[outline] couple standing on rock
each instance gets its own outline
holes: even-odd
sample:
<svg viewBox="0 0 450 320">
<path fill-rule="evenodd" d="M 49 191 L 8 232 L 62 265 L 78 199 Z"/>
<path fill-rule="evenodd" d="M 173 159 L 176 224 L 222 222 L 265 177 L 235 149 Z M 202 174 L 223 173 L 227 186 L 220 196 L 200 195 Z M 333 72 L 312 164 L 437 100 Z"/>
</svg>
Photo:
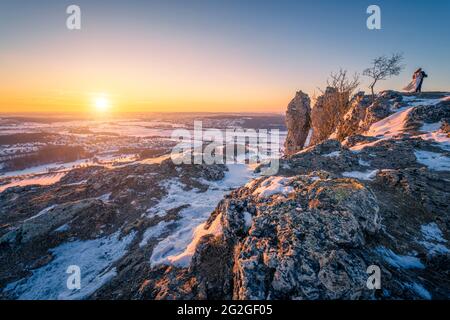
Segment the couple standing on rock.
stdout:
<svg viewBox="0 0 450 320">
<path fill-rule="evenodd" d="M 405 91 L 419 93 L 421 92 L 424 78 L 428 77 L 428 76 L 422 69 L 421 67 L 414 72 L 412 80 L 404 89 Z"/>
</svg>

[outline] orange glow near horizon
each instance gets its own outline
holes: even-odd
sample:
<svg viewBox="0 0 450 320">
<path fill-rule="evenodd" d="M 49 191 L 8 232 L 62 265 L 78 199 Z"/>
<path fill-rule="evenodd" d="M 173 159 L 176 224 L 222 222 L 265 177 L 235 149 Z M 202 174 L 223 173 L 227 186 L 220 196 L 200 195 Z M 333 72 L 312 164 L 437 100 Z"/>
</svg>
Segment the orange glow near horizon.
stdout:
<svg viewBox="0 0 450 320">
<path fill-rule="evenodd" d="M 91 112 L 103 113 L 107 112 L 112 113 L 155 112 L 253 112 L 257 113 L 272 112 L 279 112 L 283 111 L 283 107 L 272 107 L 287 105 L 289 96 L 281 97 L 277 100 L 268 101 L 245 99 L 240 100 L 227 97 L 219 101 L 205 97 L 196 99 L 192 96 L 185 99 L 181 97 L 174 97 L 174 99 L 148 100 L 150 101 L 134 100 L 126 100 L 119 98 L 114 101 L 114 107 L 111 102 L 103 98 L 99 98 L 93 101 L 88 98 L 83 97 L 72 97 L 64 95 L 56 95 L 53 97 L 37 96 L 7 97 L 3 95 L 0 99 L 0 113 L 93 113 Z"/>
<path fill-rule="evenodd" d="M 50 43 L 46 51 L 34 50 L 29 51 L 26 44 L 23 48 L 7 49 L 0 53 L 0 113 L 52 112 L 71 113 L 92 113 L 92 98 L 96 93 L 107 92 L 113 105 L 108 112 L 120 113 L 133 112 L 283 112 L 285 107 L 295 92 L 294 88 L 282 82 L 272 73 L 240 58 L 238 53 L 225 55 L 222 48 L 217 48 L 211 53 L 207 53 L 201 48 L 195 48 L 189 43 L 171 43 L 163 39 L 143 44 L 127 37 L 119 43 L 117 39 L 92 35 L 90 39 L 82 38 L 72 42 L 62 39 L 45 39 L 41 41 Z"/>
<path fill-rule="evenodd" d="M 84 86 L 60 86 L 67 78 L 51 79 L 49 74 L 48 79 L 34 80 L 32 76 L 26 81 L 17 81 L 15 84 L 12 78 L 7 85 L 3 86 L 0 78 L 0 113 L 42 112 L 81 113 L 91 112 L 93 104 L 99 109 L 111 109 L 104 104 L 115 104 L 111 111 L 118 112 L 278 112 L 283 110 L 293 92 L 283 92 L 269 89 L 263 90 L 242 84 L 241 87 L 231 86 L 226 83 L 218 84 L 197 84 L 188 82 L 159 85 L 152 79 L 143 79 L 141 83 L 137 81 L 129 81 L 130 84 L 112 83 L 105 89 L 96 90 L 96 83 L 89 87 L 88 81 L 80 81 Z M 100 98 L 95 98 L 96 92 L 110 92 L 112 97 L 105 101 Z M 100 99 L 100 101 L 93 101 L 93 99 Z M 265 91 L 264 96 L 260 93 Z M 47 80 L 48 84 L 44 85 Z"/>
<path fill-rule="evenodd" d="M 121 113 L 134 112 L 282 112 L 291 97 L 291 92 L 274 92 L 270 96 L 266 95 L 262 96 L 255 90 L 251 91 L 247 90 L 245 95 L 232 87 L 228 93 L 225 88 L 205 87 L 204 91 L 193 86 L 186 85 L 180 89 L 174 88 L 172 94 L 168 88 L 160 87 L 153 92 L 149 89 L 146 96 L 140 92 L 126 88 L 121 89 L 113 85 L 110 90 L 89 90 L 81 91 L 59 90 L 48 90 L 37 88 L 11 90 L 7 93 L 0 89 L 0 113 L 90 113 L 94 111 L 99 112 Z M 105 96 L 99 92 L 113 92 Z"/>
</svg>

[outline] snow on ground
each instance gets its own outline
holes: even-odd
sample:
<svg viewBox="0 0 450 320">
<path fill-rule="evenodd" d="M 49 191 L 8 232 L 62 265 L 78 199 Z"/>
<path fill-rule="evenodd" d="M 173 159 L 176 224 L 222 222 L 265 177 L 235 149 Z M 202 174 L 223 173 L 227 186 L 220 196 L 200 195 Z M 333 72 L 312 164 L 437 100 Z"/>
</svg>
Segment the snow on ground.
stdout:
<svg viewBox="0 0 450 320">
<path fill-rule="evenodd" d="M 85 167 L 99 165 L 109 168 L 117 168 L 138 163 L 143 164 L 157 164 L 170 157 L 170 155 L 166 155 L 158 157 L 138 161 L 133 161 L 134 157 L 122 157 L 124 156 L 110 158 L 104 157 L 97 157 L 101 160 L 105 158 L 104 162 L 97 163 L 90 160 L 81 160 L 65 163 L 55 163 L 36 166 L 22 170 L 12 171 L 7 172 L 2 175 L 0 173 L 0 178 L 7 177 L 14 177 L 13 181 L 4 185 L 0 185 L 0 192 L 2 192 L 8 188 L 16 186 L 39 185 L 50 185 L 59 181 L 66 173 L 75 168 Z M 83 182 L 79 182 L 75 184 L 80 184 Z"/>
<path fill-rule="evenodd" d="M 225 173 L 225 178 L 219 181 L 206 181 L 202 180 L 202 183 L 208 183 L 209 189 L 205 192 L 200 192 L 195 189 L 187 191 L 183 189 L 183 185 L 175 179 L 165 183 L 168 188 L 168 195 L 156 206 L 146 214 L 151 217 L 155 215 L 164 216 L 168 210 L 189 204 L 189 207 L 181 210 L 180 213 L 181 218 L 174 223 L 176 226 L 174 232 L 160 242 L 154 247 L 150 262 L 153 265 L 164 264 L 172 264 L 185 267 L 189 264 L 196 245 L 201 236 L 206 234 L 219 232 L 217 224 L 220 222 L 217 219 L 208 230 L 204 230 L 204 224 L 225 194 L 232 189 L 243 185 L 249 181 L 252 177 L 252 173 L 248 166 L 241 164 L 228 164 L 229 171 Z"/>
<path fill-rule="evenodd" d="M 431 132 L 439 130 L 442 124 L 442 123 L 440 120 L 439 122 L 433 123 L 425 123 L 421 126 L 420 131 L 427 132 Z"/>
<path fill-rule="evenodd" d="M 77 182 L 64 184 L 64 186 L 75 186 L 82 185 L 86 183 L 87 183 L 88 180 L 86 179 L 84 180 L 82 180 Z"/>
<path fill-rule="evenodd" d="M 170 158 L 170 155 L 164 155 L 162 156 L 151 158 L 146 159 L 142 160 L 136 161 L 132 164 L 140 163 L 138 164 L 159 164 L 165 160 Z"/>
<path fill-rule="evenodd" d="M 445 254 L 450 252 L 450 251 L 445 244 L 447 240 L 443 238 L 443 234 L 436 223 L 433 222 L 428 224 L 421 226 L 421 231 L 423 240 L 418 242 L 423 245 L 428 251 L 430 256 L 438 253 Z"/>
<path fill-rule="evenodd" d="M 166 231 L 167 231 L 168 226 L 172 225 L 175 222 L 171 221 L 167 222 L 168 221 L 160 221 L 159 223 L 149 228 L 145 231 L 142 239 L 139 245 L 141 247 L 142 247 L 146 246 L 150 239 L 157 239 Z"/>
<path fill-rule="evenodd" d="M 109 193 L 107 193 L 100 196 L 95 199 L 97 199 L 102 201 L 103 202 L 108 202 L 110 198 L 111 194 L 111 192 Z"/>
<path fill-rule="evenodd" d="M 64 232 L 70 230 L 70 226 L 69 224 L 65 224 L 55 229 L 54 232 Z"/>
<path fill-rule="evenodd" d="M 421 226 L 421 231 L 425 239 L 431 241 L 444 242 L 448 242 L 443 237 L 442 231 L 441 231 L 436 223 L 433 222 L 428 224 Z"/>
<path fill-rule="evenodd" d="M 9 177 L 19 177 L 54 172 L 65 172 L 75 168 L 79 168 L 93 166 L 102 166 L 110 168 L 124 166 L 138 163 L 149 164 L 160 163 L 169 157 L 169 155 L 146 159 L 141 161 L 137 160 L 135 155 L 112 155 L 109 154 L 105 155 L 96 155 L 98 162 L 95 162 L 90 159 L 84 159 L 68 162 L 58 162 L 40 165 L 20 170 L 8 171 L 4 173 L 0 173 L 0 178 Z"/>
<path fill-rule="evenodd" d="M 404 108 L 388 117 L 385 118 L 377 122 L 372 124 L 370 128 L 363 134 L 366 136 L 375 137 L 379 139 L 371 142 L 361 143 L 356 145 L 350 148 L 351 151 L 357 152 L 367 147 L 373 146 L 384 140 L 391 139 L 398 136 L 402 134 L 405 128 L 405 122 L 409 114 L 415 107 L 407 107 L 409 108 Z"/>
<path fill-rule="evenodd" d="M 358 161 L 359 165 L 364 166 L 368 166 L 366 167 L 370 166 L 370 163 L 367 161 L 361 160 L 363 159 L 358 159 Z"/>
<path fill-rule="evenodd" d="M 50 250 L 53 256 L 53 260 L 48 264 L 33 271 L 33 274 L 29 277 L 7 285 L 4 289 L 5 292 L 16 295 L 18 299 L 25 300 L 48 300 L 61 299 L 63 300 L 82 299 L 86 298 L 116 275 L 116 268 L 111 268 L 111 264 L 118 260 L 126 253 L 126 249 L 133 239 L 136 233 L 131 233 L 119 240 L 119 232 L 116 233 L 107 237 L 84 241 L 74 241 L 65 243 L 55 248 Z M 67 280 L 70 275 L 66 273 L 67 268 L 72 265 L 80 266 L 81 274 L 81 289 L 69 290 L 67 287 Z"/>
<path fill-rule="evenodd" d="M 322 155 L 323 157 L 327 157 L 331 158 L 335 157 L 339 157 L 341 153 L 340 151 L 336 151 L 326 154 Z"/>
<path fill-rule="evenodd" d="M 391 250 L 387 248 L 380 246 L 375 249 L 376 252 L 382 256 L 384 260 L 392 266 L 396 268 L 407 269 L 424 269 L 425 267 L 417 257 L 411 256 L 397 255 Z"/>
<path fill-rule="evenodd" d="M 6 173 L 0 175 L 1 178 L 6 177 L 16 177 L 36 174 L 49 173 L 49 171 L 66 171 L 78 167 L 84 167 L 92 164 L 86 159 L 79 160 L 65 163 L 54 163 L 35 166 L 26 169 L 20 170 L 4 172 Z"/>
<path fill-rule="evenodd" d="M 404 96 L 403 100 L 408 106 L 401 108 L 395 113 L 371 125 L 371 126 L 364 135 L 378 138 L 378 140 L 366 143 L 357 144 L 349 149 L 353 151 L 357 152 L 363 149 L 363 148 L 372 146 L 384 140 L 394 138 L 402 134 L 405 129 L 405 122 L 410 112 L 416 107 L 422 105 L 435 105 L 447 99 L 448 97 L 437 99 L 421 99 L 415 96 Z M 429 133 L 419 137 L 428 140 L 434 140 L 437 142 L 442 143 L 444 147 L 450 148 L 450 139 L 446 137 L 446 135 L 434 133 L 435 134 L 430 134 L 429 132 L 439 130 L 436 128 L 437 124 L 424 124 L 421 130 Z"/>
<path fill-rule="evenodd" d="M 193 234 L 193 238 L 184 251 L 177 255 L 171 256 L 168 257 L 168 260 L 172 263 L 179 266 L 184 266 L 184 267 L 188 266 L 194 253 L 198 243 L 202 237 L 209 234 L 216 235 L 220 235 L 222 232 L 221 218 L 222 216 L 220 213 L 211 224 L 209 228 L 205 230 L 205 222 L 196 227 Z"/>
<path fill-rule="evenodd" d="M 417 106 L 422 106 L 435 105 L 441 102 L 446 101 L 450 97 L 448 96 L 442 98 L 432 99 L 421 98 L 417 96 L 403 96 L 402 102 L 407 103 L 408 106 L 416 107 Z"/>
<path fill-rule="evenodd" d="M 249 228 L 251 227 L 253 222 L 253 218 L 251 214 L 249 212 L 245 211 L 243 213 L 244 217 L 245 225 L 248 229 Z"/>
<path fill-rule="evenodd" d="M 426 140 L 434 142 L 437 146 L 444 150 L 449 151 L 450 151 L 450 139 L 447 134 L 448 133 L 443 132 L 440 129 L 442 122 L 436 122 L 438 123 L 423 124 L 421 128 L 419 130 L 425 133 L 417 136 L 416 137 Z"/>
<path fill-rule="evenodd" d="M 358 171 L 344 172 L 341 174 L 345 177 L 354 178 L 362 180 L 373 180 L 378 172 L 379 170 L 375 169 L 377 170 Z"/>
<path fill-rule="evenodd" d="M 104 132 L 110 132 L 115 134 L 139 137 L 154 136 L 165 136 L 170 137 L 171 132 L 170 128 L 181 127 L 185 127 L 183 125 L 160 121 L 141 121 L 133 119 L 107 119 L 103 120 L 78 120 L 56 121 L 51 123 L 29 122 L 23 122 L 19 124 L 0 125 L 1 134 L 10 134 L 28 132 L 47 132 L 68 133 L 70 128 L 84 127 L 88 127 L 90 131 L 95 133 Z"/>
<path fill-rule="evenodd" d="M 265 179 L 257 189 L 251 194 L 260 198 L 266 198 L 271 196 L 275 194 L 287 195 L 295 190 L 290 186 L 288 185 L 291 180 L 292 179 L 284 177 L 276 176 L 272 176 Z"/>
<path fill-rule="evenodd" d="M 199 190 L 193 189 L 188 191 L 184 190 L 185 186 L 177 179 L 172 179 L 174 180 L 165 181 L 160 184 L 163 188 L 167 190 L 167 195 L 157 204 L 148 209 L 145 215 L 150 218 L 153 217 L 158 216 L 162 217 L 166 215 L 168 211 L 179 207 L 186 204 L 191 204 L 192 199 L 196 198 L 197 194 L 200 194 Z"/>
<path fill-rule="evenodd" d="M 425 289 L 422 285 L 415 282 L 413 282 L 405 284 L 405 288 L 406 287 L 412 290 L 422 298 L 426 300 L 431 300 L 432 298 L 432 297 L 428 290 Z"/>
<path fill-rule="evenodd" d="M 21 180 L 16 180 L 9 183 L 8 184 L 0 185 L 0 192 L 2 192 L 8 188 L 17 186 L 38 185 L 50 185 L 55 183 L 59 181 L 66 173 L 64 172 L 58 172 L 60 173 L 55 173 L 35 176 L 30 178 L 26 178 Z"/>
<path fill-rule="evenodd" d="M 439 131 L 433 131 L 435 132 L 430 132 L 417 136 L 418 137 L 424 140 L 428 140 L 434 142 L 434 144 L 444 150 L 449 151 L 450 151 L 450 139 L 447 135 L 446 133 Z"/>
<path fill-rule="evenodd" d="M 35 219 L 43 215 L 48 213 L 50 211 L 58 205 L 52 205 L 42 210 L 37 214 L 29 218 L 24 220 L 23 222 L 27 222 Z"/>
<path fill-rule="evenodd" d="M 309 147 L 313 133 L 313 129 L 311 127 L 308 132 L 308 134 L 304 144 L 303 148 L 305 148 Z"/>
<path fill-rule="evenodd" d="M 419 150 L 415 150 L 414 153 L 418 162 L 426 166 L 431 170 L 440 171 L 450 171 L 450 158 L 442 154 L 428 151 Z"/>
<path fill-rule="evenodd" d="M 356 144 L 355 146 L 348 148 L 352 151 L 356 153 L 360 152 L 364 148 L 373 146 L 387 139 L 379 139 L 381 140 L 372 141 L 372 142 Z"/>
<path fill-rule="evenodd" d="M 367 136 L 385 138 L 391 138 L 403 133 L 404 129 L 404 125 L 409 113 L 413 110 L 413 107 L 410 107 L 397 112 L 392 115 L 381 120 L 371 125 L 370 129 L 364 134 Z"/>
</svg>

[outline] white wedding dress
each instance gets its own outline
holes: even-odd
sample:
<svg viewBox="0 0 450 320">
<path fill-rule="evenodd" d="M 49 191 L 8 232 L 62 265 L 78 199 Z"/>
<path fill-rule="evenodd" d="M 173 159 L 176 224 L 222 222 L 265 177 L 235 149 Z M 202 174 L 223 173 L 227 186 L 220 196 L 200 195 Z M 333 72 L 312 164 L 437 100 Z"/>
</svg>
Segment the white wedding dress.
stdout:
<svg viewBox="0 0 450 320">
<path fill-rule="evenodd" d="M 415 73 L 412 80 L 406 87 L 403 88 L 404 91 L 411 92 L 416 92 L 417 89 L 421 82 L 423 78 L 423 74 L 422 72 L 418 72 L 417 77 Z"/>
</svg>

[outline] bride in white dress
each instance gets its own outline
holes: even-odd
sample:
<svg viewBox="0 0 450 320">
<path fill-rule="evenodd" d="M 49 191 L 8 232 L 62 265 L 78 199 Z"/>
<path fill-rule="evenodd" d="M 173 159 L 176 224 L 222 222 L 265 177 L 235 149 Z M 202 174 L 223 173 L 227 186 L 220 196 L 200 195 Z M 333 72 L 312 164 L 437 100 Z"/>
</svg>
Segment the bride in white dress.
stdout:
<svg viewBox="0 0 450 320">
<path fill-rule="evenodd" d="M 421 67 L 414 72 L 412 80 L 403 90 L 407 91 L 408 92 L 421 92 L 421 86 L 422 88 L 423 79 L 428 76 L 427 75 L 422 69 Z"/>
</svg>

